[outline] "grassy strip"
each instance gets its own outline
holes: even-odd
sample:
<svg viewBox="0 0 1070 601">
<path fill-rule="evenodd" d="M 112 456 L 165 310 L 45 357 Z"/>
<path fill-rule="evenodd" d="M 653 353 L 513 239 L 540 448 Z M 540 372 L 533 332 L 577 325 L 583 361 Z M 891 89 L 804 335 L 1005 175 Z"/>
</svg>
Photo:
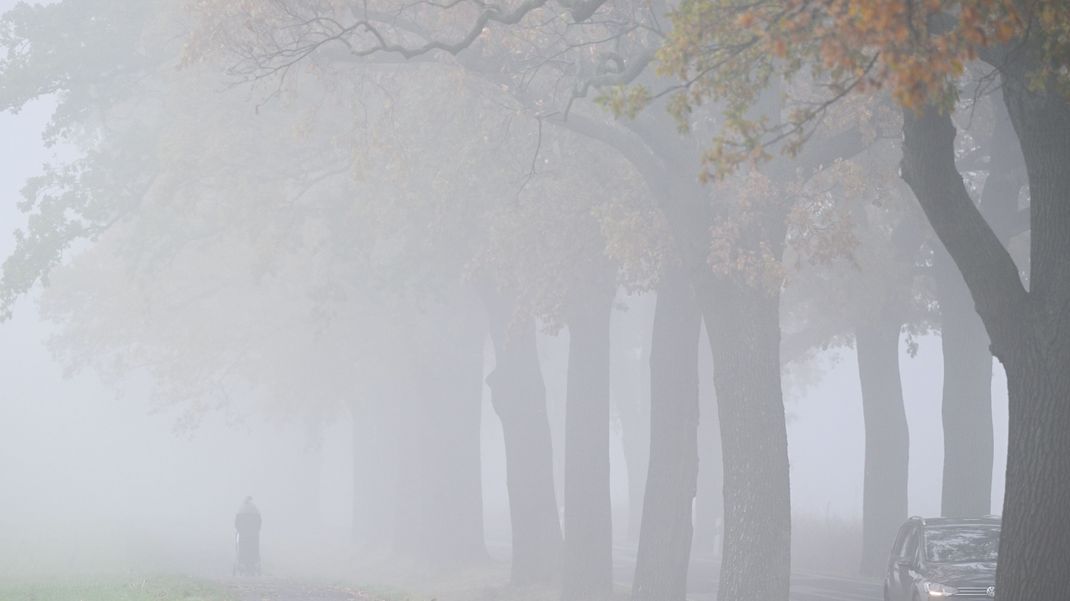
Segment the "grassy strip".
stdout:
<svg viewBox="0 0 1070 601">
<path fill-rule="evenodd" d="M 233 601 L 233 597 L 218 586 L 186 577 L 170 576 L 140 576 L 132 575 L 115 577 L 62 577 L 24 581 L 0 581 L 0 601 Z"/>
</svg>

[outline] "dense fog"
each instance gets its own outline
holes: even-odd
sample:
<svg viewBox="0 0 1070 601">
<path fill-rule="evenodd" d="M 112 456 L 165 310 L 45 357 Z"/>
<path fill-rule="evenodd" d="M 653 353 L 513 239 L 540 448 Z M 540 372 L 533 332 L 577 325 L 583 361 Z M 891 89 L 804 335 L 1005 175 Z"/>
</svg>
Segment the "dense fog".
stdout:
<svg viewBox="0 0 1070 601">
<path fill-rule="evenodd" d="M 268 515 L 268 555 L 275 570 L 319 574 L 346 569 L 336 556 L 350 557 L 352 442 L 351 417 L 342 412 L 298 420 L 257 414 L 248 404 L 209 415 L 195 428 L 184 427 L 175 411 L 162 411 L 151 402 L 151 383 L 137 376 L 117 389 L 89 373 L 70 375 L 51 357 L 46 343 L 55 332 L 29 299 L 20 301 L 18 316 L 4 325 L 3 356 L 11 391 L 2 408 L 4 493 L 3 558 L 12 573 L 47 573 L 109 569 L 186 570 L 207 574 L 227 573 L 232 560 L 231 515 L 246 494 L 253 494 Z M 861 518 L 862 455 L 864 443 L 856 363 L 849 350 L 830 350 L 817 355 L 807 365 L 789 369 L 788 418 L 794 512 L 810 520 L 830 519 L 856 524 Z M 902 352 L 904 399 L 913 437 L 911 450 L 910 514 L 939 514 L 942 440 L 939 409 L 941 351 L 937 337 L 926 337 L 916 358 Z M 4 115 L 4 187 L 12 196 L 50 155 L 39 139 L 52 105 L 46 98 L 16 116 Z M 501 430 L 484 391 L 481 448 L 485 523 L 489 538 L 502 551 L 509 529 Z M 619 427 L 611 438 L 615 539 L 627 545 L 628 485 Z M 1001 504 L 1006 430 L 1006 385 L 997 365 L 992 391 L 997 459 L 993 469 L 993 507 Z M 558 406 L 564 391 L 562 353 L 567 352 L 567 331 L 544 340 L 547 383 Z M 17 226 L 25 221 L 13 207 L 7 207 L 3 222 Z"/>
<path fill-rule="evenodd" d="M 1061 2 L 855 0 L 835 3 L 590 0 L 469 1 L 209 0 L 0 0 L 0 580 L 0 601 L 451 599 L 905 601 L 954 596 L 1023 600 L 1052 597 L 1070 555 L 1070 405 L 1070 149 L 1069 14 Z"/>
</svg>

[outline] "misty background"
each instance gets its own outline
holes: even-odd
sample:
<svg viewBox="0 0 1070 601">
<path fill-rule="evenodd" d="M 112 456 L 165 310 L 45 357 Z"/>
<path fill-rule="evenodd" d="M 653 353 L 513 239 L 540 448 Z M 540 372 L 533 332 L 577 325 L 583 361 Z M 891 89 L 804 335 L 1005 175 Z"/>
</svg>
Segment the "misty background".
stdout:
<svg viewBox="0 0 1070 601">
<path fill-rule="evenodd" d="M 40 3 L 0 1 L 0 363 L 0 601 L 112 601 L 118 590 L 189 601 L 350 601 L 357 599 L 632 601 L 874 601 L 956 594 L 952 589 L 1008 600 L 1059 598 L 1070 554 L 1070 278 L 1070 67 L 1070 10 L 1060 2 L 852 0 L 848 11 L 824 1 L 624 0 L 58 0 Z M 965 562 L 929 552 L 929 526 L 969 531 L 982 523 L 985 536 L 950 535 Z"/>
<path fill-rule="evenodd" d="M 6 386 L 0 414 L 0 563 L 19 572 L 88 571 L 111 567 L 157 569 L 167 565 L 206 574 L 228 571 L 233 552 L 231 527 L 234 511 L 246 494 L 254 496 L 264 515 L 263 549 L 266 565 L 279 569 L 322 571 L 349 543 L 353 466 L 351 417 L 344 410 L 312 420 L 260 415 L 248 404 L 206 413 L 196 429 L 184 428 L 177 412 L 150 403 L 150 383 L 144 378 L 127 378 L 118 392 L 89 370 L 68 376 L 48 351 L 51 324 L 40 320 L 34 294 L 19 301 L 14 318 L 1 326 L 0 361 Z M 833 349 L 802 366 L 792 366 L 785 381 L 793 515 L 822 520 L 859 521 L 861 514 L 864 435 L 857 364 L 852 349 Z M 942 357 L 938 335 L 923 335 L 913 358 L 901 343 L 902 384 L 910 432 L 909 512 L 913 515 L 939 515 L 943 449 L 940 415 Z M 9 255 L 14 245 L 10 233 L 26 220 L 13 203 L 27 177 L 40 173 L 43 162 L 65 148 L 44 149 L 40 135 L 53 107 L 48 101 L 36 101 L 17 115 L 0 113 L 0 196 L 8 200 L 0 204 L 0 254 Z M 481 450 L 485 525 L 492 555 L 504 551 L 509 529 L 501 427 L 491 409 L 484 386 Z M 555 337 L 540 336 L 540 346 L 555 437 L 560 434 L 567 330 Z M 992 381 L 994 426 L 993 507 L 1002 507 L 1007 433 L 1006 381 L 997 363 Z M 615 542 L 627 544 L 628 484 L 619 425 L 610 431 Z M 0 12 L 15 4 L 10 0 L 0 0 Z"/>
</svg>

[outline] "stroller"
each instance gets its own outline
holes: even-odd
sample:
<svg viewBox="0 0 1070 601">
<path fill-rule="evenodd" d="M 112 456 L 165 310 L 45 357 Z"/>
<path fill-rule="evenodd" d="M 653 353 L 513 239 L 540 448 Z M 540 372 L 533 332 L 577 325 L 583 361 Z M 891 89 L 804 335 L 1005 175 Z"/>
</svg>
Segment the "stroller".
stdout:
<svg viewBox="0 0 1070 601">
<path fill-rule="evenodd" d="M 235 559 L 232 569 L 232 575 L 237 576 L 260 576 L 261 572 L 261 565 L 257 540 L 249 541 L 243 546 L 243 541 L 240 533 L 235 532 Z"/>
</svg>

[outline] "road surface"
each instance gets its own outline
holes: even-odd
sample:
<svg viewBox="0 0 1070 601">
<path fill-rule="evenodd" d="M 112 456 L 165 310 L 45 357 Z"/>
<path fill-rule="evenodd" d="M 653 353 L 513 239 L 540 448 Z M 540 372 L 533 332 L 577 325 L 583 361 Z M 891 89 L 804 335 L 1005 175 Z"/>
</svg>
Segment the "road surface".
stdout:
<svg viewBox="0 0 1070 601">
<path fill-rule="evenodd" d="M 879 582 L 865 579 L 807 573 L 794 573 L 791 578 L 790 601 L 882 601 L 882 592 Z M 695 559 L 689 571 L 688 598 L 697 601 L 715 601 L 717 593 L 717 580 L 720 564 L 711 560 Z M 616 548 L 615 553 L 619 558 L 615 565 L 615 580 L 626 588 L 630 584 L 634 567 L 634 556 Z"/>
<path fill-rule="evenodd" d="M 329 586 L 292 579 L 267 578 L 242 578 L 229 580 L 225 584 L 234 592 L 237 601 L 379 601 L 379 597 L 355 587 L 341 585 Z M 796 573 L 792 575 L 790 601 L 882 601 L 879 582 L 864 579 L 806 573 Z M 716 601 L 719 566 L 716 561 L 697 559 L 692 564 L 689 574 L 688 598 L 693 601 Z M 618 598 L 626 599 L 634 568 L 634 550 L 616 548 L 615 553 L 614 576 L 618 590 L 623 592 Z M 497 593 L 490 591 L 472 591 L 472 598 L 494 601 L 502 589 Z"/>
</svg>

